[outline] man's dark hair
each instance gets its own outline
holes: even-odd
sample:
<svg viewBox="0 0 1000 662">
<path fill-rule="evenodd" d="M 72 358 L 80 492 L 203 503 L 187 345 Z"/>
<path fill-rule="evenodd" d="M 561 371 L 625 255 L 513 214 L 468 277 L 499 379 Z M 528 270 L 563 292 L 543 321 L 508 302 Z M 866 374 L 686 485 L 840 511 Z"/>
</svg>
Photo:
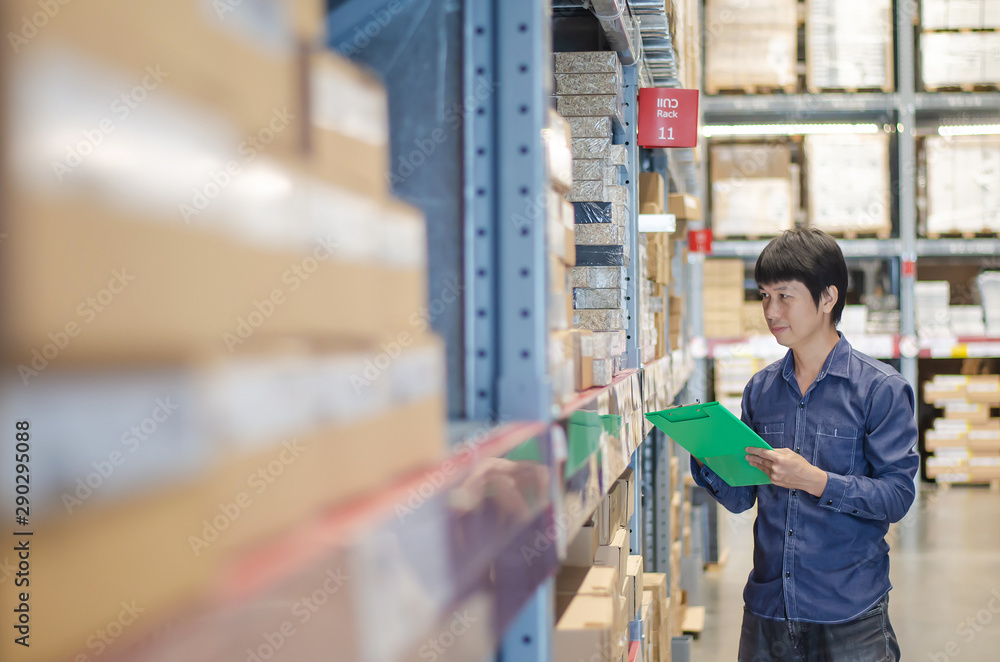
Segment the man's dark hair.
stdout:
<svg viewBox="0 0 1000 662">
<path fill-rule="evenodd" d="M 754 276 L 758 285 L 770 285 L 784 281 L 798 281 L 803 283 L 811 294 L 818 308 L 822 292 L 831 285 L 836 286 L 838 295 L 830 317 L 835 325 L 839 324 L 846 299 L 848 272 L 846 262 L 839 246 L 831 236 L 816 228 L 789 230 L 768 242 L 755 264 Z"/>
</svg>

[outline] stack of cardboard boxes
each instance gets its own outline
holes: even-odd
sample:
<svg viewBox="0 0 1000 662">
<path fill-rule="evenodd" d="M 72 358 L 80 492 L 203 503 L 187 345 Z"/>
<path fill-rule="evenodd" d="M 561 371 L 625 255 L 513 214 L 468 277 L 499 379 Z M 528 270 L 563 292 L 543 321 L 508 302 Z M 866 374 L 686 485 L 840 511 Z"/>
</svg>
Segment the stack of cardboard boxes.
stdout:
<svg viewBox="0 0 1000 662">
<path fill-rule="evenodd" d="M 891 0 L 812 0 L 806 4 L 806 43 L 807 89 L 813 93 L 825 91 L 855 91 L 863 89 L 891 92 L 894 88 L 893 17 Z"/>
<path fill-rule="evenodd" d="M 745 265 L 741 259 L 712 259 L 704 261 L 703 272 L 703 330 L 706 338 L 720 339 L 741 337 L 743 330 L 742 314 L 744 305 L 744 279 Z"/>
<path fill-rule="evenodd" d="M 666 318 L 668 289 L 670 284 L 670 274 L 673 243 L 677 232 L 647 232 L 642 234 L 645 242 L 645 279 L 643 283 L 646 289 L 647 309 L 641 319 L 643 326 L 641 336 L 644 347 L 643 353 L 645 362 L 664 356 L 668 353 L 668 342 Z M 666 212 L 667 201 L 663 176 L 657 173 L 639 173 L 640 214 L 662 214 Z"/>
<path fill-rule="evenodd" d="M 710 170 L 712 185 L 712 235 L 719 238 L 734 237 L 760 237 L 773 236 L 793 227 L 795 210 L 798 206 L 794 193 L 797 189 L 793 185 L 798 179 L 798 168 L 791 163 L 791 150 L 788 142 L 716 144 L 710 150 Z"/>
<path fill-rule="evenodd" d="M 891 231 L 891 206 L 888 134 L 880 132 L 876 134 L 837 135 L 809 135 L 805 137 L 806 173 L 809 225 L 838 236 L 874 235 L 880 238 L 888 238 Z"/>
<path fill-rule="evenodd" d="M 702 89 L 702 22 L 699 16 L 701 4 L 696 0 L 666 0 L 665 7 L 668 18 L 671 37 L 678 59 L 678 78 L 682 87 L 690 89 Z"/>
<path fill-rule="evenodd" d="M 137 2 L 100 0 L 82 5 L 52 3 L 58 13 L 0 64 L 4 191 L 0 212 L 0 363 L 12 378 L 0 384 L 0 420 L 7 429 L 28 420 L 31 465 L 47 468 L 33 476 L 30 530 L 47 543 L 31 551 L 46 579 L 31 584 L 31 647 L 25 648 L 4 637 L 0 657 L 30 660 L 72 659 L 130 603 L 144 610 L 125 638 L 130 640 L 201 603 L 221 568 L 333 505 L 378 489 L 446 453 L 443 346 L 426 329 L 426 229 L 420 212 L 390 198 L 386 176 L 388 125 L 385 92 L 369 75 L 319 47 L 325 3 L 287 0 L 242 7 L 221 15 L 196 0 Z M 0 8 L 3 34 L 21 34 L 26 17 L 44 16 L 36 3 L 17 0 Z M 14 494 L 14 464 L 4 463 L 4 498 Z M 0 605 L 11 614 L 15 592 L 3 591 Z M 2 447 L 14 458 L 14 433 Z"/>
<path fill-rule="evenodd" d="M 625 306 L 625 280 L 622 275 L 630 260 L 629 196 L 627 187 L 622 185 L 628 164 L 626 146 L 612 143 L 612 119 L 623 124 L 623 81 L 620 62 L 615 52 L 608 52 L 555 53 L 555 85 L 557 109 L 570 123 L 572 135 L 573 185 L 566 197 L 575 207 L 576 266 L 573 271 L 573 327 L 594 332 L 594 385 L 608 385 L 620 368 L 629 321 Z"/>
<path fill-rule="evenodd" d="M 573 328 L 574 304 L 572 273 L 576 260 L 576 249 L 574 207 L 565 197 L 573 187 L 575 159 L 573 153 L 572 130 L 569 123 L 554 110 L 550 110 L 548 126 L 543 137 L 545 146 L 550 187 L 547 192 L 547 217 L 549 256 L 549 324 L 550 334 L 549 363 L 553 386 L 553 396 L 556 402 L 564 403 L 575 393 L 594 386 L 593 371 L 594 345 L 592 332 Z"/>
<path fill-rule="evenodd" d="M 974 89 L 978 86 L 993 90 L 1000 82 L 1000 61 L 996 56 L 1000 43 L 1000 6 L 992 0 L 966 0 L 962 2 L 943 0 L 924 0 L 921 4 L 921 33 L 920 37 L 921 73 L 924 89 L 931 91 L 941 88 L 954 87 L 965 90 Z"/>
<path fill-rule="evenodd" d="M 926 232 L 932 236 L 953 233 L 1000 233 L 1000 178 L 996 177 L 1000 169 L 1000 136 L 972 136 L 950 137 L 931 136 L 924 141 L 927 175 L 927 209 Z"/>
<path fill-rule="evenodd" d="M 573 662 L 582 659 L 615 662 L 628 659 L 631 622 L 642 620 L 644 625 L 640 659 L 661 662 L 669 659 L 669 646 L 660 643 L 669 640 L 665 625 L 671 612 L 666 592 L 666 576 L 653 573 L 644 573 L 642 556 L 630 554 L 628 523 L 635 509 L 633 475 L 629 470 L 618 479 L 592 518 L 569 544 L 566 560 L 556 580 L 556 627 L 553 650 L 555 660 Z"/>
<path fill-rule="evenodd" d="M 926 468 L 928 478 L 935 478 L 938 482 L 959 483 L 1000 481 L 1000 419 L 992 416 L 991 410 L 1000 406 L 1000 375 L 936 375 L 933 380 L 924 384 L 924 402 L 944 410 L 943 416 L 935 419 L 932 428 L 925 433 L 925 449 L 932 454 L 928 457 Z"/>
<path fill-rule="evenodd" d="M 780 0 L 776 2 L 765 0 L 709 0 L 705 8 L 706 54 L 705 84 L 707 93 L 717 95 L 720 91 L 737 90 L 755 93 L 762 87 L 767 91 L 779 90 L 788 93 L 796 92 L 797 32 L 796 2 L 792 0 Z"/>
</svg>

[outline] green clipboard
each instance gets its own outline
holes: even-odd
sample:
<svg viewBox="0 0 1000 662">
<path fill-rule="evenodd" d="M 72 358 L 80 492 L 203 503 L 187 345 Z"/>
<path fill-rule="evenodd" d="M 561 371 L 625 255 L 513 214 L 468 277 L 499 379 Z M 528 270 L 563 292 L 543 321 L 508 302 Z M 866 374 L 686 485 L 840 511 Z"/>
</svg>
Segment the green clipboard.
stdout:
<svg viewBox="0 0 1000 662">
<path fill-rule="evenodd" d="M 767 484 L 771 482 L 765 473 L 746 462 L 745 447 L 773 448 L 728 410 L 715 401 L 702 404 L 684 405 L 646 414 L 646 418 L 658 428 L 707 465 L 729 485 L 734 487 Z"/>
</svg>

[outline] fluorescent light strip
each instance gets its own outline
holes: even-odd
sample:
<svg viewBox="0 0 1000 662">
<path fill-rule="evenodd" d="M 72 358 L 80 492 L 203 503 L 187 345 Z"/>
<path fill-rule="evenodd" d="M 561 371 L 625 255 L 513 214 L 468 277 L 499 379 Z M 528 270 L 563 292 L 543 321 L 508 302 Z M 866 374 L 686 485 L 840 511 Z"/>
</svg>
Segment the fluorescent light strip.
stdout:
<svg viewBox="0 0 1000 662">
<path fill-rule="evenodd" d="M 779 135 L 784 136 L 818 134 L 875 134 L 880 132 L 881 128 L 878 124 L 828 124 L 780 124 L 758 125 L 707 125 L 702 127 L 702 134 L 706 137 L 731 136 L 758 136 Z"/>
<path fill-rule="evenodd" d="M 956 126 L 940 126 L 937 133 L 942 136 L 966 136 L 989 135 L 1000 134 L 1000 124 L 994 124 L 990 125 Z"/>
</svg>

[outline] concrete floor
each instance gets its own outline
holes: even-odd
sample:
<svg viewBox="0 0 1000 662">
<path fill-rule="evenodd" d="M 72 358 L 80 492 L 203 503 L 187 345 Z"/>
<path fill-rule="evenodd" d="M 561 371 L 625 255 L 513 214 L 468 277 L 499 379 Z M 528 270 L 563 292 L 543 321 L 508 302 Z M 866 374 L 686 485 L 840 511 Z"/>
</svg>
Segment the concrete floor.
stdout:
<svg viewBox="0 0 1000 662">
<path fill-rule="evenodd" d="M 941 490 L 926 486 L 908 516 L 889 531 L 891 568 L 890 617 L 900 644 L 903 660 L 946 662 L 1000 662 L 1000 493 L 972 487 Z M 730 548 L 727 563 L 719 570 L 702 576 L 701 590 L 706 610 L 706 629 L 693 644 L 693 662 L 732 662 L 737 658 L 743 604 L 742 591 L 751 566 L 753 513 L 734 515 L 725 511 L 720 522 L 720 540 Z"/>
</svg>

